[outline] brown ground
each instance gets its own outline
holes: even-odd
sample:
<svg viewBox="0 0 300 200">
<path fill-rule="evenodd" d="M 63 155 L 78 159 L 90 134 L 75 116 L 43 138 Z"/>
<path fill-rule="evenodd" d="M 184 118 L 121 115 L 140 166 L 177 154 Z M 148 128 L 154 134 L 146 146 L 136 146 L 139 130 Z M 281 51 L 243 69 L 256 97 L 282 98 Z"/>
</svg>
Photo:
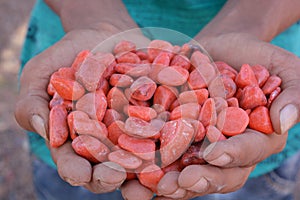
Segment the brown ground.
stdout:
<svg viewBox="0 0 300 200">
<path fill-rule="evenodd" d="M 19 67 L 19 59 L 20 51 L 26 31 L 26 26 L 30 11 L 34 3 L 34 0 L 28 0 L 24 1 L 16 0 L 0 0 L 0 85 L 0 200 L 33 200 L 35 199 L 33 190 L 28 145 L 24 132 L 16 123 L 13 115 L 14 105 L 16 101 L 17 92 L 17 78 Z"/>
</svg>

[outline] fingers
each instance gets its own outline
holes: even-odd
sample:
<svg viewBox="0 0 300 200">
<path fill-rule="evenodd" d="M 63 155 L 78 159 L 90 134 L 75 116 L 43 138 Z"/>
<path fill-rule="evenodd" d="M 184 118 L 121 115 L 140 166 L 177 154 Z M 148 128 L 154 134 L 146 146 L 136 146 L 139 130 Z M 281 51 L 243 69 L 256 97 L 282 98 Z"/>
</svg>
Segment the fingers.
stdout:
<svg viewBox="0 0 300 200">
<path fill-rule="evenodd" d="M 185 168 L 180 174 L 178 178 L 178 182 L 179 186 L 187 190 L 192 192 L 197 193 L 197 196 L 201 196 L 212 193 L 226 193 L 238 190 L 244 185 L 249 175 L 253 169 L 253 167 L 243 168 L 220 168 L 209 165 L 190 165 Z"/>
<path fill-rule="evenodd" d="M 298 66 L 300 65 L 300 59 L 296 56 L 282 49 L 273 47 L 273 52 L 269 59 L 269 65 L 274 67 L 271 68 L 273 73 L 279 76 L 282 80 L 281 86 L 282 90 L 281 94 L 273 101 L 270 112 L 271 119 L 276 133 L 280 134 L 284 134 L 294 125 L 299 122 L 300 112 L 299 114 L 300 104 L 300 95 L 299 91 L 300 77 L 300 71 Z M 268 45 L 271 50 L 272 45 Z"/>
<path fill-rule="evenodd" d="M 152 191 L 141 185 L 138 180 L 132 180 L 125 183 L 121 186 L 121 192 L 124 199 L 137 200 L 141 200 L 141 199 L 145 200 L 149 200 L 152 199 L 153 195 Z"/>
<path fill-rule="evenodd" d="M 184 168 L 183 172 L 168 172 L 160 181 L 158 185 L 158 194 L 159 196 L 154 199 L 157 200 L 167 200 L 171 199 L 184 200 L 192 198 L 198 196 L 203 196 L 212 193 L 226 193 L 238 190 L 244 185 L 249 175 L 254 168 L 254 166 L 246 167 L 221 168 L 209 165 L 191 165 Z"/>
<path fill-rule="evenodd" d="M 182 198 L 186 196 L 187 191 L 186 190 L 179 187 L 178 182 L 178 178 L 180 173 L 176 171 L 171 171 L 164 175 L 162 179 L 160 181 L 157 187 L 158 193 L 158 195 L 162 195 L 165 197 L 176 199 Z"/>
<path fill-rule="evenodd" d="M 86 188 L 95 193 L 99 193 L 110 192 L 115 190 L 122 185 L 122 184 L 126 178 L 126 172 L 124 168 L 117 164 L 112 162 L 105 162 L 94 166 L 93 169 L 93 174 L 91 182 L 85 185 Z"/>
<path fill-rule="evenodd" d="M 281 134 L 285 134 L 294 125 L 298 122 L 299 122 L 300 113 L 299 112 L 300 104 L 299 99 L 300 101 L 300 95 L 299 91 L 298 86 L 295 85 L 294 86 L 284 89 L 280 95 L 276 98 L 272 104 L 270 111 L 270 116 L 276 133 Z M 300 82 L 299 81 L 298 85 L 300 84 Z"/>
<path fill-rule="evenodd" d="M 163 196 L 158 196 L 153 199 L 155 200 L 189 200 L 195 197 L 199 196 L 199 193 L 198 195 L 194 192 L 192 192 L 188 190 L 186 190 L 186 195 L 184 197 L 180 198 L 174 198 Z"/>
<path fill-rule="evenodd" d="M 285 146 L 287 134 L 283 135 L 272 134 L 268 135 L 260 133 L 251 129 L 247 129 L 244 134 L 237 135 L 226 140 L 225 140 L 210 144 L 205 150 L 203 154 L 205 160 L 210 164 L 222 167 L 239 167 L 237 166 L 247 167 L 255 164 L 261 161 L 272 154 L 280 152 Z"/>
<path fill-rule="evenodd" d="M 48 101 L 45 99 L 39 96 L 34 95 L 30 95 L 28 94 L 22 99 L 17 102 L 15 109 L 15 117 L 17 121 L 21 126 L 27 130 L 36 132 L 37 133 L 45 139 L 47 140 L 48 138 L 47 134 L 48 126 L 48 115 L 49 117 Z"/>
<path fill-rule="evenodd" d="M 92 177 L 92 167 L 90 163 L 85 159 L 77 155 L 73 150 L 70 142 L 68 142 L 58 148 L 50 148 L 50 149 L 53 159 L 57 166 L 57 170 L 61 178 L 70 184 L 74 186 L 81 186 L 86 184 L 89 183 Z"/>
<path fill-rule="evenodd" d="M 197 196 L 198 195 L 194 192 L 187 191 L 185 196 L 181 198 L 174 198 L 162 196 L 158 196 L 153 199 L 156 200 L 175 200 L 173 199 L 180 200 L 188 200 L 193 198 Z"/>
<path fill-rule="evenodd" d="M 98 164 L 92 167 L 89 161 L 76 154 L 73 150 L 69 141 L 62 146 L 58 148 L 50 148 L 53 159 L 57 166 L 57 170 L 61 178 L 70 184 L 74 186 L 84 186 L 91 191 L 95 193 L 99 193 L 110 192 L 116 190 L 123 183 L 126 178 L 126 173 L 124 168 L 115 163 L 111 162 L 106 162 Z"/>
</svg>

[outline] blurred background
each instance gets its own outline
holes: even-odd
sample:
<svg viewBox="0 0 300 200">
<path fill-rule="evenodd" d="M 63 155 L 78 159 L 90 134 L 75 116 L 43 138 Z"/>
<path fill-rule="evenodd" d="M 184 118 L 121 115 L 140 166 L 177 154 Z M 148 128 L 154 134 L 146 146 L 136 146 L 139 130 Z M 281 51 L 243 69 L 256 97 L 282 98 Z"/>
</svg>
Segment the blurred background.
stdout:
<svg viewBox="0 0 300 200">
<path fill-rule="evenodd" d="M 16 123 L 13 112 L 18 90 L 17 82 L 19 66 L 19 60 L 20 52 L 26 32 L 29 15 L 35 1 L 33 0 L 0 0 L 0 83 L 0 200 L 34 200 L 35 198 L 33 190 L 28 142 L 24 131 Z"/>
</svg>

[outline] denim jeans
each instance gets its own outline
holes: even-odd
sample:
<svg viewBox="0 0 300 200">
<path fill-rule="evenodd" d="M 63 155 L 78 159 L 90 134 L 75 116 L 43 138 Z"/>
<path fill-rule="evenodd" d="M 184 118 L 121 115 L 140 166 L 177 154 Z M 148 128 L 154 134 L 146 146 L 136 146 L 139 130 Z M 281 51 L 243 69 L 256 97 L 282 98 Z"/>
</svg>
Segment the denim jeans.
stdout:
<svg viewBox="0 0 300 200">
<path fill-rule="evenodd" d="M 280 167 L 269 173 L 259 177 L 250 179 L 246 183 L 243 188 L 235 192 L 224 194 L 214 194 L 195 198 L 192 200 L 299 200 L 299 192 L 294 197 L 294 193 L 296 189 L 296 182 L 300 180 L 300 151 L 292 157 L 286 160 Z M 123 199 L 119 191 L 103 194 L 94 194 L 81 187 L 72 187 L 61 179 L 55 170 L 42 162 L 38 160 L 34 160 L 33 165 L 33 175 L 37 198 L 40 200 L 63 200 L 67 199 L 78 200 L 121 200 Z M 299 184 L 297 189 L 300 190 Z"/>
</svg>

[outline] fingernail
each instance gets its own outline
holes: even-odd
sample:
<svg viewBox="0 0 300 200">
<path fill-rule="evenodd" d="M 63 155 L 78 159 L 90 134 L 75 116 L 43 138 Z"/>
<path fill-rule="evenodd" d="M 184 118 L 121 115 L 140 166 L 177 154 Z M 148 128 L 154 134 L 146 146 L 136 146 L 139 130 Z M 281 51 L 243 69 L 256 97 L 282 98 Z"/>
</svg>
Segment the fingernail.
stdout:
<svg viewBox="0 0 300 200">
<path fill-rule="evenodd" d="M 84 182 L 78 182 L 70 178 L 66 178 L 66 177 L 63 179 L 71 185 L 74 186 L 82 186 L 87 184 Z"/>
<path fill-rule="evenodd" d="M 209 186 L 208 180 L 207 182 L 206 178 L 202 177 L 201 179 L 192 186 L 189 188 L 187 189 L 198 193 L 205 192 L 208 188 L 208 184 Z"/>
<path fill-rule="evenodd" d="M 212 152 L 214 147 L 215 147 L 215 146 L 214 142 L 213 144 L 208 145 L 205 149 L 203 153 L 203 157 L 205 158 Z"/>
<path fill-rule="evenodd" d="M 46 133 L 44 121 L 39 115 L 33 115 L 32 119 L 31 120 L 31 124 L 37 133 L 41 136 L 46 140 L 48 140 Z"/>
<path fill-rule="evenodd" d="M 182 198 L 186 195 L 187 191 L 185 189 L 179 188 L 175 191 L 175 192 L 171 194 L 165 195 L 163 196 L 168 197 L 173 199 L 177 199 Z"/>
<path fill-rule="evenodd" d="M 230 163 L 231 161 L 232 163 L 232 159 L 228 154 L 224 153 L 222 155 L 215 159 L 211 161 L 208 161 L 210 164 L 218 166 L 224 166 Z"/>
<path fill-rule="evenodd" d="M 292 104 L 287 104 L 280 112 L 280 118 L 281 134 L 283 134 L 287 132 L 297 121 L 298 117 L 298 111 L 297 107 Z"/>
<path fill-rule="evenodd" d="M 122 184 L 109 183 L 101 181 L 97 181 L 97 183 L 101 185 L 102 187 L 107 188 L 116 188 Z"/>
</svg>

